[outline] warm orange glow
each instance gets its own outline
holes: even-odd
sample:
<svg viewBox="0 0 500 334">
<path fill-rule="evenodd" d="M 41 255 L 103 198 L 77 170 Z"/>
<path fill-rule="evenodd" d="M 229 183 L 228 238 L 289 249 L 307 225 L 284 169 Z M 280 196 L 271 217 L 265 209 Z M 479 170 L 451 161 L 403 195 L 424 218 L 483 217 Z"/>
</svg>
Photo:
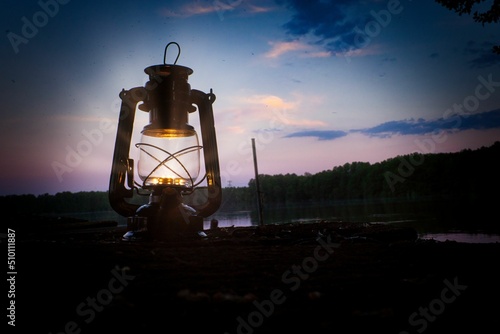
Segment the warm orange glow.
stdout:
<svg viewBox="0 0 500 334">
<path fill-rule="evenodd" d="M 171 138 L 184 137 L 188 137 L 196 135 L 196 131 L 189 129 L 143 129 L 142 133 L 147 136 L 159 138 Z"/>
<path fill-rule="evenodd" d="M 153 185 L 167 185 L 178 186 L 182 186 L 186 185 L 186 180 L 182 178 L 150 178 L 148 181 Z"/>
</svg>

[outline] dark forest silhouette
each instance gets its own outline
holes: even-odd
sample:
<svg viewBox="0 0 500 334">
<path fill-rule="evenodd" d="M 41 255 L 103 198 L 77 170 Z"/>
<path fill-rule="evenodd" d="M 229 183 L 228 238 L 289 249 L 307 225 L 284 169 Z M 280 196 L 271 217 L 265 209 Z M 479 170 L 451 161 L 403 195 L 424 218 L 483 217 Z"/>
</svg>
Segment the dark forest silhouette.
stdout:
<svg viewBox="0 0 500 334">
<path fill-rule="evenodd" d="M 399 156 L 372 164 L 365 162 L 353 162 L 314 174 L 297 175 L 292 173 L 273 175 L 259 175 L 260 186 L 264 205 L 268 206 L 279 205 L 289 205 L 354 200 L 391 199 L 409 200 L 428 199 L 492 200 L 499 197 L 497 189 L 500 184 L 500 175 L 496 162 L 500 154 L 500 142 L 496 141 L 491 147 L 483 147 L 476 150 L 467 149 L 456 153 L 423 154 L 417 153 Z M 89 192 L 63 192 L 52 195 L 14 195 L 0 196 L 0 202 L 5 212 L 24 214 L 58 213 L 112 211 L 108 201 L 107 192 L 93 191 Z M 252 209 L 256 207 L 256 194 L 255 179 L 251 179 L 247 187 L 228 187 L 223 189 L 223 203 L 220 210 L 228 211 L 233 210 Z"/>
</svg>

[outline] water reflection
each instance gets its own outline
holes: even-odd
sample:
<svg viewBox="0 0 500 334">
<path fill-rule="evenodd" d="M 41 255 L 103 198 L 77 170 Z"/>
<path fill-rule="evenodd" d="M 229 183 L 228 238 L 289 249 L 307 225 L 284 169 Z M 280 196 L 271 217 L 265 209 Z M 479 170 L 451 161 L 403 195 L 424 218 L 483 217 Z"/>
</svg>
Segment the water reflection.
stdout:
<svg viewBox="0 0 500 334">
<path fill-rule="evenodd" d="M 402 226 L 414 228 L 421 238 L 439 241 L 450 241 L 479 243 L 488 242 L 500 242 L 500 224 L 492 221 L 489 217 L 493 216 L 494 206 L 487 203 L 477 203 L 466 201 L 429 200 L 423 201 L 356 201 L 332 203 L 319 205 L 300 205 L 265 208 L 263 213 L 264 223 L 271 224 L 306 222 L 311 222 L 324 220 L 335 221 L 376 223 L 383 224 L 398 224 Z M 219 212 L 205 220 L 205 229 L 210 228 L 210 221 L 213 217 L 219 221 L 219 227 L 258 225 L 257 211 L 239 211 L 237 212 Z"/>
<path fill-rule="evenodd" d="M 425 233 L 419 236 L 420 238 L 428 240 L 433 240 L 442 242 L 449 241 L 453 241 L 465 243 L 496 243 L 500 242 L 500 235 L 493 234 L 479 233 L 452 232 L 451 232 L 445 233 Z"/>
<path fill-rule="evenodd" d="M 218 223 L 218 227 L 232 227 L 230 226 L 238 227 L 242 227 L 256 225 L 258 224 L 252 222 L 252 218 L 251 211 L 235 211 L 231 212 L 219 212 L 212 216 L 204 220 L 204 229 L 210 229 L 210 221 L 213 219 L 217 219 Z"/>
</svg>

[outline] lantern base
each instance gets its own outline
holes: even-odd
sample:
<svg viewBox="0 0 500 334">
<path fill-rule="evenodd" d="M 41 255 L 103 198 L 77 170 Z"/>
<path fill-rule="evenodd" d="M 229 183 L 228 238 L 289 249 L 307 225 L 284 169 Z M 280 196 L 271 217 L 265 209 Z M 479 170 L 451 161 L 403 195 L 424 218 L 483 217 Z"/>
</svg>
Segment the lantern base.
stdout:
<svg viewBox="0 0 500 334">
<path fill-rule="evenodd" d="M 141 206 L 136 212 L 135 217 L 129 217 L 127 223 L 128 231 L 124 235 L 122 239 L 126 241 L 143 240 L 171 240 L 207 236 L 203 231 L 203 217 L 197 215 L 195 210 L 182 202 L 179 189 L 169 187 L 161 190 L 161 196 L 151 196 L 150 203 Z"/>
</svg>

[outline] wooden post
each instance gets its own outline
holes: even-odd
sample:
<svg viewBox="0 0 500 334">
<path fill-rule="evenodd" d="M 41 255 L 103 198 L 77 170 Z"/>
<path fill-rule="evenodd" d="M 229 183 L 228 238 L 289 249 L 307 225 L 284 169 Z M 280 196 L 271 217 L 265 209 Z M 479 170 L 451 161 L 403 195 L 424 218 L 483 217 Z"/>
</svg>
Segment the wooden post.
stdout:
<svg viewBox="0 0 500 334">
<path fill-rule="evenodd" d="M 256 187 L 257 201 L 259 220 L 259 225 L 262 226 L 264 225 L 263 218 L 262 207 L 262 203 L 260 187 L 258 174 L 257 157 L 256 155 L 255 140 L 253 137 L 251 140 L 252 141 L 253 157 L 254 162 L 255 178 Z"/>
</svg>

